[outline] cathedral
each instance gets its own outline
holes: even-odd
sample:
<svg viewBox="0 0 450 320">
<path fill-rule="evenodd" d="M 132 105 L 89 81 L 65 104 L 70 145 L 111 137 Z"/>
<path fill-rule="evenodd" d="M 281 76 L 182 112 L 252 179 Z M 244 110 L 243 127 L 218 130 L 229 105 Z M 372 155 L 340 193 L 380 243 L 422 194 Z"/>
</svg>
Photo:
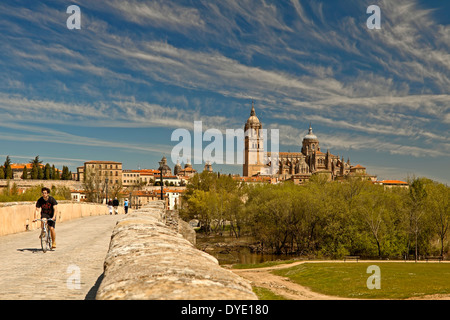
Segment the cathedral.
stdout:
<svg viewBox="0 0 450 320">
<path fill-rule="evenodd" d="M 264 152 L 264 136 L 262 133 L 262 125 L 257 116 L 252 101 L 252 107 L 250 115 L 244 127 L 245 133 L 243 176 L 246 177 L 268 175 L 279 180 L 292 180 L 297 184 L 301 184 L 306 181 L 314 174 L 321 174 L 326 176 L 329 181 L 341 179 L 347 176 L 358 176 L 373 180 L 377 177 L 367 175 L 366 168 L 360 165 L 352 166 L 349 159 L 346 161 L 338 156 L 331 154 L 329 150 L 322 152 L 320 146 L 318 138 L 313 132 L 310 124 L 308 134 L 302 139 L 301 152 L 279 152 L 277 155 L 270 152 Z M 276 160 L 276 164 L 271 163 Z"/>
</svg>

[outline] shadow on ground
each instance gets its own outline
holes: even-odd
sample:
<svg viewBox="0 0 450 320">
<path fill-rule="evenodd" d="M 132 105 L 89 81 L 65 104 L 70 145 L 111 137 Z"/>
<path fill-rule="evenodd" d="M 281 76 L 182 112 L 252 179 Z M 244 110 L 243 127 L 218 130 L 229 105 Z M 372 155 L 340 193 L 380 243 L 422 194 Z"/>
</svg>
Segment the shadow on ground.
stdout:
<svg viewBox="0 0 450 320">
<path fill-rule="evenodd" d="M 104 276 L 103 272 L 97 279 L 95 284 L 94 285 L 85 296 L 85 300 L 95 300 L 97 292 Z"/>
</svg>

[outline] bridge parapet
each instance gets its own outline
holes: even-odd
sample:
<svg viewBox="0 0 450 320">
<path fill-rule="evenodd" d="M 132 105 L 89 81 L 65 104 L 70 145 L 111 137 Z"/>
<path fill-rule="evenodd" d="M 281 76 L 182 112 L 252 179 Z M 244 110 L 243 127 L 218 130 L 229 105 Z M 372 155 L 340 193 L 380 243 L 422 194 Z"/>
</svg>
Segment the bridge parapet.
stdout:
<svg viewBox="0 0 450 320">
<path fill-rule="evenodd" d="M 220 300 L 224 299 L 237 300 L 253 300 L 257 299 L 248 282 L 230 271 L 219 266 L 217 259 L 206 253 L 197 249 L 179 233 L 165 225 L 165 213 L 162 203 L 156 201 L 150 203 L 141 209 L 134 211 L 118 222 L 112 234 L 109 250 L 106 257 L 104 267 L 104 276 L 97 293 L 96 299 L 103 300 L 117 299 L 130 300 Z"/>
<path fill-rule="evenodd" d="M 40 228 L 40 223 L 33 223 L 36 202 L 12 202 L 8 203 L 0 203 L 0 236 L 32 230 Z M 110 213 L 106 205 L 99 204 L 68 201 L 62 201 L 58 200 L 58 210 L 57 223 L 88 216 L 105 215 Z M 123 213 L 125 208 L 119 207 L 119 213 Z"/>
</svg>

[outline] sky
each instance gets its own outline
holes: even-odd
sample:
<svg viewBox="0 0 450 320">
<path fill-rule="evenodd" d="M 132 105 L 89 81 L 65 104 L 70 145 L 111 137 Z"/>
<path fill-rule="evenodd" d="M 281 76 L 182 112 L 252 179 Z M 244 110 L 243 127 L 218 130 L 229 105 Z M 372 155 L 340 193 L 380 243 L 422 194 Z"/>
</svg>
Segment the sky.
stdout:
<svg viewBox="0 0 450 320">
<path fill-rule="evenodd" d="M 171 153 L 179 141 L 172 141 L 172 132 L 184 128 L 193 134 L 194 121 L 201 121 L 203 130 L 243 129 L 254 101 L 256 113 L 264 129 L 279 129 L 279 151 L 299 152 L 310 123 L 323 151 L 349 159 L 353 165 L 360 164 L 380 180 L 423 176 L 446 184 L 450 183 L 450 14 L 450 1 L 431 0 L 338 0 L 272 0 L 188 0 L 30 1 L 0 1 L 0 163 L 9 155 L 13 163 L 25 163 L 37 156 L 45 163 L 68 167 L 73 172 L 87 160 L 105 160 L 123 162 L 123 169 L 156 168 L 164 154 L 173 168 Z M 381 29 L 368 29 L 367 22 L 373 13 L 366 10 L 371 5 L 380 6 Z M 67 25 L 73 14 L 65 12 L 71 4 L 80 7 L 80 29 L 69 29 Z M 214 171 L 242 174 L 242 164 L 213 164 Z M 212 142 L 204 141 L 199 150 L 203 150 Z M 192 162 L 197 170 L 203 170 L 203 165 Z"/>
</svg>

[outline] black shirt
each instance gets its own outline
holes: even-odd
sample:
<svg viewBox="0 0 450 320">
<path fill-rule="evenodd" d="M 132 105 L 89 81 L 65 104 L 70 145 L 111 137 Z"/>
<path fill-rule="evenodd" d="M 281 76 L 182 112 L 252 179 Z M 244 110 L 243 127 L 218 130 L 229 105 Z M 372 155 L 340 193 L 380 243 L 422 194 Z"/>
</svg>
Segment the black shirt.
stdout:
<svg viewBox="0 0 450 320">
<path fill-rule="evenodd" d="M 49 196 L 47 201 L 42 197 L 37 200 L 36 206 L 37 208 L 41 208 L 41 217 L 52 218 L 53 218 L 54 212 L 54 207 L 58 204 L 56 200 L 51 196 Z"/>
</svg>

